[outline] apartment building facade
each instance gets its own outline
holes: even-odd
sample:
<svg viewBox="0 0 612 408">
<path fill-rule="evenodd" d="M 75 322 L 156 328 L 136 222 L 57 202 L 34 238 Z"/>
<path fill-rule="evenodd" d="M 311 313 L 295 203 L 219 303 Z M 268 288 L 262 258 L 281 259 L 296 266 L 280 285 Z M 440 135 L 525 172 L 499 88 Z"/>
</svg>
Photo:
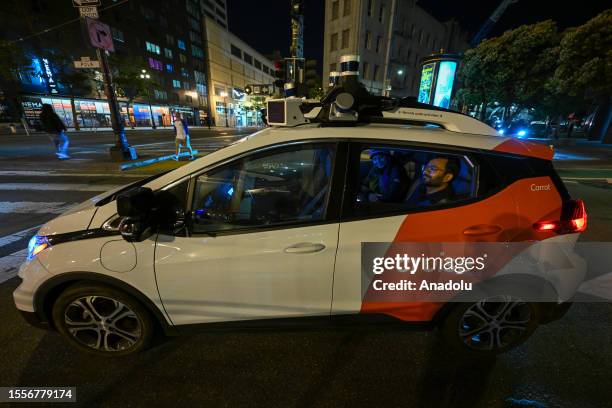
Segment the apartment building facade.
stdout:
<svg viewBox="0 0 612 408">
<path fill-rule="evenodd" d="M 329 72 L 339 70 L 339 59 L 344 54 L 358 54 L 360 58 L 360 79 L 371 93 L 398 97 L 417 96 L 420 77 L 421 62 L 424 57 L 442 50 L 447 53 L 461 53 L 469 47 L 467 33 L 454 21 L 440 22 L 416 4 L 416 0 L 326 0 L 325 7 L 323 86 L 327 88 Z"/>
<path fill-rule="evenodd" d="M 248 126 L 255 126 L 261 123 L 261 117 L 258 107 L 262 101 L 260 96 L 246 95 L 245 90 L 246 85 L 265 84 L 272 84 L 274 80 L 274 63 L 229 31 L 206 14 L 205 18 L 206 42 L 206 51 L 210 68 L 209 84 L 212 112 L 216 125 L 233 127 Z"/>
</svg>

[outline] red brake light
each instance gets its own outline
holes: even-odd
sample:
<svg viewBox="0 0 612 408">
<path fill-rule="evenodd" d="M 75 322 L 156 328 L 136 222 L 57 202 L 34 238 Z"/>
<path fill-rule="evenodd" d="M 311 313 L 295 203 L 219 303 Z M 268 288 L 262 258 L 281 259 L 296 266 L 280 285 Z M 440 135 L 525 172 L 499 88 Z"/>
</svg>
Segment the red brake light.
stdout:
<svg viewBox="0 0 612 408">
<path fill-rule="evenodd" d="M 561 219 L 557 220 L 541 221 L 534 224 L 533 227 L 536 231 L 542 232 L 547 231 L 553 231 L 561 234 L 582 232 L 586 230 L 587 224 L 587 215 L 584 203 L 582 200 L 568 200 L 563 206 Z"/>
</svg>

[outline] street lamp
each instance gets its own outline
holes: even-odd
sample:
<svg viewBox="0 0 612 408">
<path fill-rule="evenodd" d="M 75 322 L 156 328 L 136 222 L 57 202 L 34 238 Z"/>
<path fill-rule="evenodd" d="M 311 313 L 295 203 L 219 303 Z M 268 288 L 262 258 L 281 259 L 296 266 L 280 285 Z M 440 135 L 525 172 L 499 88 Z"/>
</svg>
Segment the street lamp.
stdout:
<svg viewBox="0 0 612 408">
<path fill-rule="evenodd" d="M 150 92 L 149 88 L 147 86 L 147 97 L 150 110 L 151 121 L 152 125 L 152 129 L 156 129 L 156 127 L 151 103 Z M 142 69 L 140 76 L 141 79 L 145 79 L 149 80 L 150 76 L 145 69 Z"/>
<path fill-rule="evenodd" d="M 223 90 L 220 94 L 220 95 L 223 99 L 224 103 L 224 111 L 225 115 L 226 127 L 229 127 L 228 117 L 227 104 L 226 97 L 227 99 L 228 93 L 224 91 Z"/>
<path fill-rule="evenodd" d="M 405 72 L 401 69 L 399 69 L 397 72 L 398 75 L 401 75 Z"/>
</svg>

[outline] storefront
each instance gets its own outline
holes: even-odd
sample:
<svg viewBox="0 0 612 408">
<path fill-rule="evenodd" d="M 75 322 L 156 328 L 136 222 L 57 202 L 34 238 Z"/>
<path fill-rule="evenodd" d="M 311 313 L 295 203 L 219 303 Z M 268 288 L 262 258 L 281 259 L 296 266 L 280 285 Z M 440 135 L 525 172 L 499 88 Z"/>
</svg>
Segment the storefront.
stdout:
<svg viewBox="0 0 612 408">
<path fill-rule="evenodd" d="M 131 104 L 128 111 L 127 102 L 120 101 L 119 106 L 125 127 L 151 127 L 153 118 L 157 127 L 172 126 L 172 112 L 180 112 L 190 125 L 196 124 L 196 115 L 199 119 L 200 112 L 189 107 L 152 105 L 137 103 Z M 49 103 L 68 128 L 74 128 L 74 124 L 71 104 L 69 98 L 53 97 L 26 96 L 21 100 L 26 119 L 31 127 L 40 128 L 39 116 L 44 103 Z M 76 118 L 81 128 L 102 128 L 111 127 L 110 109 L 107 101 L 83 99 L 75 99 Z"/>
</svg>

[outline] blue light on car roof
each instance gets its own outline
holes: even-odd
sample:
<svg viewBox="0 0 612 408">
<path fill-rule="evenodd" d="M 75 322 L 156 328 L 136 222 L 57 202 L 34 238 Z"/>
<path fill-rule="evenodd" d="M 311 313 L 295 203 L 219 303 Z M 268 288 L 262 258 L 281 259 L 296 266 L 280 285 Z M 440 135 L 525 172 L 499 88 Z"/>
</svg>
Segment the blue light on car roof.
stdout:
<svg viewBox="0 0 612 408">
<path fill-rule="evenodd" d="M 502 135 L 506 132 L 505 131 L 504 129 L 500 129 L 499 131 L 498 129 L 498 133 Z"/>
<path fill-rule="evenodd" d="M 525 136 L 527 132 L 525 130 L 521 130 L 517 132 L 517 134 L 519 137 L 523 137 Z"/>
</svg>

